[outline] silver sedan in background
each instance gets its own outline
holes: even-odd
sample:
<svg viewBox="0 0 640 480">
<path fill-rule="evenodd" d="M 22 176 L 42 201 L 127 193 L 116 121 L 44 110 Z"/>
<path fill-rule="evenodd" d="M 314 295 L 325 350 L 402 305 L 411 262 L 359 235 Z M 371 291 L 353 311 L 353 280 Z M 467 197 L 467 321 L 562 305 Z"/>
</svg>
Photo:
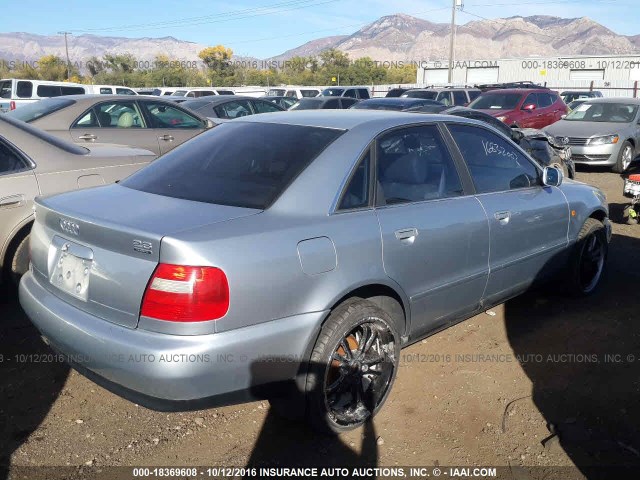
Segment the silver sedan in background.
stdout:
<svg viewBox="0 0 640 480">
<path fill-rule="evenodd" d="M 251 116 L 227 122 L 181 146 L 118 184 L 38 200 L 31 244 L 32 269 L 20 282 L 20 303 L 48 343 L 67 355 L 72 365 L 106 387 L 141 404 L 157 408 L 187 409 L 246 398 L 267 398 L 288 413 L 306 414 L 314 426 L 324 431 L 338 432 L 357 427 L 376 414 L 389 394 L 398 368 L 400 348 L 525 291 L 534 283 L 562 271 L 567 287 L 578 294 L 592 293 L 602 277 L 611 230 L 605 197 L 597 188 L 563 179 L 560 169 L 539 166 L 518 145 L 485 123 L 452 116 L 352 110 L 340 112 L 286 112 Z"/>
<path fill-rule="evenodd" d="M 53 194 L 83 188 L 108 184 L 124 178 L 156 158 L 155 153 L 143 149 L 114 145 L 91 144 L 88 148 L 64 141 L 30 125 L 14 119 L 7 115 L 0 115 L 0 269 L 5 280 L 14 281 L 27 271 L 29 263 L 28 250 L 29 232 L 34 219 L 33 202 L 36 196 Z M 100 205 L 93 205 L 93 209 L 99 209 Z"/>
<path fill-rule="evenodd" d="M 628 169 L 640 151 L 640 99 L 626 98 L 601 98 L 588 100 L 578 106 L 563 119 L 545 128 L 545 131 L 560 143 L 571 147 L 573 161 L 577 164 L 600 166 L 610 166 L 614 172 L 621 173 Z"/>
</svg>

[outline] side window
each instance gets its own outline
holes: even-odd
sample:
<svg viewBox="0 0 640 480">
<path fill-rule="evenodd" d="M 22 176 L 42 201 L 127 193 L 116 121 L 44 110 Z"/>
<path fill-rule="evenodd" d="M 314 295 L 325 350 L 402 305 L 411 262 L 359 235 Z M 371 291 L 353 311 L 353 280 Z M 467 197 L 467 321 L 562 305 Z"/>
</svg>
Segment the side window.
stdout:
<svg viewBox="0 0 640 480">
<path fill-rule="evenodd" d="M 144 126 L 140 112 L 135 102 L 130 102 L 107 102 L 97 105 L 91 110 L 83 115 L 73 124 L 72 128 L 100 127 L 105 128 L 143 128 Z"/>
<path fill-rule="evenodd" d="M 252 102 L 256 113 L 266 113 L 277 112 L 281 111 L 281 110 L 269 102 L 256 100 Z"/>
<path fill-rule="evenodd" d="M 351 107 L 353 105 L 359 101 L 357 99 L 347 98 L 344 97 L 340 99 L 341 101 L 342 107 L 343 109 L 347 109 Z"/>
<path fill-rule="evenodd" d="M 74 87 L 62 86 L 61 88 L 60 86 L 61 94 L 62 95 L 71 95 L 84 94 L 86 93 L 84 88 L 82 87 Z"/>
<path fill-rule="evenodd" d="M 468 93 L 470 101 L 472 101 L 476 99 L 481 93 L 481 91 L 477 90 L 469 90 Z"/>
<path fill-rule="evenodd" d="M 453 91 L 452 93 L 453 95 L 453 99 L 454 105 L 459 106 L 463 106 L 468 103 L 467 97 L 465 92 L 463 91 Z"/>
<path fill-rule="evenodd" d="M 225 103 L 214 108 L 216 115 L 220 118 L 227 119 L 231 119 L 251 115 L 251 110 L 249 104 L 246 100 L 238 100 Z"/>
<path fill-rule="evenodd" d="M 338 109 L 341 107 L 340 106 L 338 98 L 333 98 L 328 100 L 323 104 L 321 108 L 324 109 Z"/>
<path fill-rule="evenodd" d="M 370 98 L 369 91 L 366 89 L 364 88 L 360 88 L 362 89 L 358 89 L 359 98 L 362 99 L 368 99 Z"/>
<path fill-rule="evenodd" d="M 539 172 L 532 162 L 506 140 L 483 128 L 474 126 L 449 124 L 448 127 L 458 146 L 465 160 L 478 193 L 485 193 L 505 191 L 539 185 Z"/>
<path fill-rule="evenodd" d="M 537 109 L 541 106 L 538 103 L 538 94 L 536 93 L 530 93 L 526 98 L 522 105 L 522 107 L 526 106 L 531 104 L 536 106 Z"/>
<path fill-rule="evenodd" d="M 450 106 L 452 103 L 449 90 L 444 92 L 440 92 L 436 98 L 436 102 L 437 100 L 445 105 Z"/>
<path fill-rule="evenodd" d="M 37 88 L 37 97 L 56 97 L 61 95 L 60 87 L 51 85 L 39 85 Z"/>
<path fill-rule="evenodd" d="M 369 204 L 371 157 L 369 151 L 361 161 L 353 174 L 345 191 L 340 201 L 338 209 L 343 210 L 367 207 Z"/>
<path fill-rule="evenodd" d="M 16 93 L 17 97 L 22 98 L 31 98 L 33 91 L 33 86 L 32 82 L 28 81 L 17 81 Z"/>
<path fill-rule="evenodd" d="M 347 89 L 344 94 L 343 96 L 346 97 L 357 98 L 357 93 L 355 89 Z"/>
<path fill-rule="evenodd" d="M 315 90 L 301 90 L 302 97 L 314 97 L 318 95 L 319 91 Z M 295 97 L 297 95 L 291 95 Z"/>
<path fill-rule="evenodd" d="M 15 151 L 8 146 L 4 142 L 0 141 L 0 175 L 8 174 L 14 172 L 19 171 L 25 168 L 25 164 Z"/>
<path fill-rule="evenodd" d="M 543 108 L 550 107 L 554 102 L 553 98 L 550 94 L 544 93 L 538 93 L 537 95 L 539 107 Z"/>
<path fill-rule="evenodd" d="M 133 90 L 126 88 L 116 88 L 116 94 L 127 95 L 135 95 L 135 93 Z"/>
<path fill-rule="evenodd" d="M 452 158 L 436 126 L 428 125 L 396 130 L 381 137 L 377 143 L 377 175 L 379 192 L 378 197 L 388 204 L 408 203 L 459 196 L 463 194 L 461 183 Z"/>
<path fill-rule="evenodd" d="M 167 104 L 163 102 L 143 101 L 142 104 L 149 115 L 151 124 L 151 128 L 167 128 L 190 129 L 203 128 L 203 124 L 201 120 L 191 115 L 180 109 Z"/>
<path fill-rule="evenodd" d="M 284 96 L 291 97 L 297 97 L 297 95 L 295 91 L 294 90 L 290 90 L 286 92 Z"/>
<path fill-rule="evenodd" d="M 102 94 L 112 94 L 112 89 L 108 87 L 101 87 L 99 93 Z"/>
<path fill-rule="evenodd" d="M 187 97 L 193 98 L 196 97 L 196 96 L 195 92 L 191 91 L 189 92 L 184 96 Z"/>
</svg>

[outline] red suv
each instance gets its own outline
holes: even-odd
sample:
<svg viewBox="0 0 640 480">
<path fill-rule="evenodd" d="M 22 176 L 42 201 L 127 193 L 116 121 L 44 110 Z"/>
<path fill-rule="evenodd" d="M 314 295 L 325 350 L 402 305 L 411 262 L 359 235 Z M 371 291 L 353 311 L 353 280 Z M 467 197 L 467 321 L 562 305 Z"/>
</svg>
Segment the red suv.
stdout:
<svg viewBox="0 0 640 480">
<path fill-rule="evenodd" d="M 480 110 L 497 118 L 511 127 L 530 128 L 540 129 L 552 124 L 561 119 L 568 111 L 567 107 L 560 97 L 557 92 L 544 88 L 514 88 L 512 89 L 497 89 L 484 92 L 470 104 L 469 108 Z"/>
</svg>

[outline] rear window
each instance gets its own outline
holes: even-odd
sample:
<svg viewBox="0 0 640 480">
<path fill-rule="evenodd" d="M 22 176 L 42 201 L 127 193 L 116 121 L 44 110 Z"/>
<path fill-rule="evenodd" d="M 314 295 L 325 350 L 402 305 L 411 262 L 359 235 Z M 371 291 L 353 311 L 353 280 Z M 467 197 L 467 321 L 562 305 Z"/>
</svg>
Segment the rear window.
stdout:
<svg viewBox="0 0 640 480">
<path fill-rule="evenodd" d="M 27 104 L 15 110 L 7 112 L 6 115 L 28 123 L 67 107 L 76 103 L 75 100 L 59 98 L 54 98 L 46 99 L 36 102 Z"/>
<path fill-rule="evenodd" d="M 32 82 L 28 81 L 18 81 L 17 84 L 16 93 L 17 97 L 22 98 L 31 98 L 33 90 L 33 86 Z"/>
<path fill-rule="evenodd" d="M 204 134 L 198 136 L 168 153 L 122 182 L 123 186 L 137 190 L 170 197 L 215 204 L 264 209 L 271 205 L 297 176 L 331 143 L 341 134 L 341 130 L 294 125 L 245 122 L 223 124 Z"/>
</svg>

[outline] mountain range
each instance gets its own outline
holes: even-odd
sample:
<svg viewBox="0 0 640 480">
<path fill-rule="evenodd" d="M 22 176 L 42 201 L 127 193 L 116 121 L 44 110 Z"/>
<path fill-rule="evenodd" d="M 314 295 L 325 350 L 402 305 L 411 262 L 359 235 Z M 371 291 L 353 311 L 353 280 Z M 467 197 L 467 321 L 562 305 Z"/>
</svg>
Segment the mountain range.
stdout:
<svg viewBox="0 0 640 480">
<path fill-rule="evenodd" d="M 570 19 L 540 15 L 534 16 L 472 21 L 457 27 L 455 53 L 457 59 L 491 59 L 538 56 L 628 54 L 640 54 L 640 35 L 630 36 L 619 35 L 595 21 L 585 17 Z M 346 53 L 353 59 L 367 56 L 378 61 L 423 60 L 440 60 L 448 58 L 449 44 L 449 23 L 437 23 L 403 14 L 397 14 L 382 17 L 349 35 L 325 37 L 311 41 L 269 59 L 273 61 L 281 61 L 296 56 L 312 56 L 330 48 L 336 48 Z M 170 37 L 154 38 L 130 38 L 101 36 L 84 34 L 69 37 L 69 54 L 72 61 L 81 64 L 92 56 L 100 57 L 106 53 L 131 53 L 140 61 L 151 61 L 160 53 L 176 60 L 198 61 L 197 53 L 207 46 Z M 39 35 L 27 33 L 0 33 L 0 58 L 9 61 L 34 61 L 44 55 L 53 54 L 65 58 L 64 37 Z M 221 43 L 213 37 L 210 44 Z"/>
</svg>

